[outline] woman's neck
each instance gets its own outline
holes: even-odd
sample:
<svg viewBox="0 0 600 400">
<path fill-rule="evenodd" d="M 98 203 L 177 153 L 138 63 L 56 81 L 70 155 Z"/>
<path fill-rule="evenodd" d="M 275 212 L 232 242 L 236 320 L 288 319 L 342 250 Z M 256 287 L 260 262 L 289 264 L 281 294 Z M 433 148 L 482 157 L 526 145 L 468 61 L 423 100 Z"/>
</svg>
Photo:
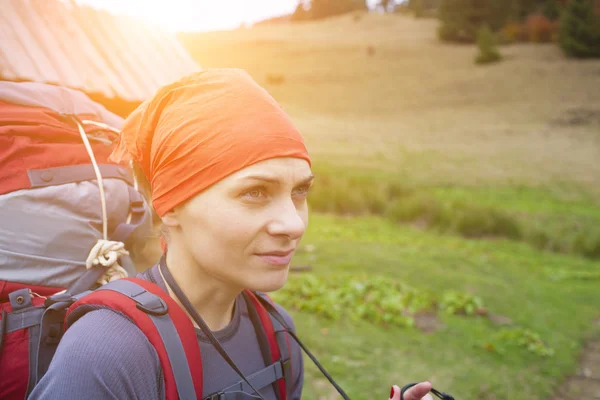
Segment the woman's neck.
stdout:
<svg viewBox="0 0 600 400">
<path fill-rule="evenodd" d="M 231 321 L 236 298 L 243 289 L 239 288 L 233 288 L 228 284 L 209 275 L 199 266 L 189 252 L 183 251 L 175 246 L 170 246 L 166 258 L 167 265 L 177 284 L 206 323 L 212 331 L 217 331 L 226 327 Z M 181 303 L 173 292 L 171 287 L 167 284 L 170 294 L 181 307 Z"/>
</svg>

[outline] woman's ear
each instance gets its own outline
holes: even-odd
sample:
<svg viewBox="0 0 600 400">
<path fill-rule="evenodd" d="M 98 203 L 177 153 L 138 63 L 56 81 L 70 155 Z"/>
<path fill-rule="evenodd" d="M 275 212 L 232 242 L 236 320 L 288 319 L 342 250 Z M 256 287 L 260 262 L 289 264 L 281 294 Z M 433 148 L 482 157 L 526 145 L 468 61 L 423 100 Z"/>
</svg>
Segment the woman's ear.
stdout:
<svg viewBox="0 0 600 400">
<path fill-rule="evenodd" d="M 180 226 L 179 217 L 178 207 L 175 207 L 175 208 L 171 210 L 164 214 L 161 218 L 164 225 L 168 227 L 172 228 Z"/>
</svg>

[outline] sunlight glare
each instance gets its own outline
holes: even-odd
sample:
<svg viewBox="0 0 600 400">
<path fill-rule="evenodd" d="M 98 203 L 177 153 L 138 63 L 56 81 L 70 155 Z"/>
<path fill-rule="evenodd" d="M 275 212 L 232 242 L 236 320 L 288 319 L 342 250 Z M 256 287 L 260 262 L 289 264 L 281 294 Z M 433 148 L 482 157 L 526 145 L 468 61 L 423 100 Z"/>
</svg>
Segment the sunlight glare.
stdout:
<svg viewBox="0 0 600 400">
<path fill-rule="evenodd" d="M 245 0 L 174 0 L 164 1 L 130 0 L 78 0 L 82 4 L 88 4 L 96 8 L 105 9 L 114 14 L 126 15 L 141 19 L 145 22 L 157 25 L 172 32 L 183 31 L 203 31 L 235 28 L 243 24 L 251 23 L 274 16 L 293 12 L 297 0 L 257 0 L 253 1 Z"/>
</svg>

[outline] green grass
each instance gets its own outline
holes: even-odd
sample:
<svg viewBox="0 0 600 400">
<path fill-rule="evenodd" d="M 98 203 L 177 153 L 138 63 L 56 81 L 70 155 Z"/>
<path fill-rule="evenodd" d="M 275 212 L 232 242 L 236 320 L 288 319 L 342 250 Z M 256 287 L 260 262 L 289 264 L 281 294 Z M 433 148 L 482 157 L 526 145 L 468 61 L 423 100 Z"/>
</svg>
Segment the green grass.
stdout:
<svg viewBox="0 0 600 400">
<path fill-rule="evenodd" d="M 580 63 L 567 60 L 556 45 L 514 45 L 503 49 L 503 62 L 485 69 L 472 64 L 476 47 L 443 45 L 436 38 L 437 21 L 371 14 L 358 21 L 347 15 L 317 22 L 277 25 L 223 32 L 181 35 L 182 42 L 203 67 L 243 67 L 280 102 L 303 133 L 312 158 L 316 182 L 309 202 L 314 213 L 304 243 L 316 245 L 316 251 L 297 254 L 294 264 L 312 264 L 316 278 L 329 282 L 340 277 L 368 276 L 395 279 L 415 289 L 441 293 L 452 290 L 477 296 L 491 313 L 509 317 L 516 327 L 538 335 L 555 352 L 551 358 L 540 357 L 519 347 L 507 346 L 504 354 L 486 351 L 481 346 L 500 335 L 500 329 L 485 318 L 440 315 L 445 327 L 434 333 L 351 320 L 331 321 L 315 312 L 293 312 L 299 333 L 354 399 L 384 399 L 391 385 L 430 378 L 437 388 L 454 394 L 457 399 L 547 399 L 559 382 L 576 369 L 578 353 L 586 337 L 600 337 L 592 322 L 598 316 L 600 264 L 600 145 L 597 79 L 600 60 Z M 305 399 L 337 398 L 316 369 L 307 364 Z"/>
<path fill-rule="evenodd" d="M 413 183 L 375 170 L 333 167 L 322 164 L 314 168 L 318 179 L 310 198 L 310 204 L 313 210 L 347 215 L 381 215 L 392 221 L 417 225 L 422 228 L 478 239 L 501 238 L 524 242 L 536 248 L 553 252 L 574 254 L 593 259 L 600 259 L 600 208 L 597 201 L 585 193 L 574 190 L 558 190 L 559 186 L 543 188 L 511 186 L 465 187 L 458 186 L 430 187 Z"/>
<path fill-rule="evenodd" d="M 358 399 L 381 398 L 389 392 L 389 385 L 430 378 L 437 387 L 462 399 L 520 398 L 545 399 L 563 376 L 575 369 L 577 353 L 596 316 L 600 297 L 596 282 L 573 280 L 558 282 L 551 279 L 552 272 L 561 270 L 600 272 L 600 264 L 577 257 L 541 252 L 521 243 L 506 241 L 466 241 L 454 236 L 419 231 L 375 217 L 340 217 L 313 213 L 304 244 L 315 246 L 312 252 L 300 252 L 294 260 L 294 264 L 311 264 L 314 275 L 329 279 L 337 274 L 349 276 L 368 274 L 402 282 L 422 291 L 443 292 L 451 289 L 471 293 L 481 298 L 489 312 L 509 317 L 515 325 L 536 332 L 556 353 L 549 359 L 537 356 L 520 348 L 509 347 L 504 354 L 490 353 L 481 347 L 502 329 L 485 318 L 439 315 L 445 326 L 435 333 L 426 335 L 415 329 L 376 325 L 351 320 L 334 322 L 318 315 L 301 312 L 293 312 L 300 335 L 352 397 Z M 307 366 L 306 399 L 329 395 L 332 391 L 323 382 L 315 368 Z M 292 275 L 291 281 L 302 278 Z"/>
</svg>

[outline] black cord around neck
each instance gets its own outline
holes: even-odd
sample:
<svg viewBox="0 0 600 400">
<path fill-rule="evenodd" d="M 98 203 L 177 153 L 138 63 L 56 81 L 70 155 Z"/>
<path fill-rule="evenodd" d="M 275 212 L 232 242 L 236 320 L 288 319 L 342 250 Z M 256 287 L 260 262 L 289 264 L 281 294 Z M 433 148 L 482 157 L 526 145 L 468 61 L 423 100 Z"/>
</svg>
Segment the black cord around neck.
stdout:
<svg viewBox="0 0 600 400">
<path fill-rule="evenodd" d="M 244 381 L 257 395 L 261 400 L 265 400 L 258 390 L 252 385 L 239 368 L 227 353 L 205 322 L 193 306 L 185 294 L 181 289 L 170 272 L 166 264 L 166 257 L 162 256 L 159 267 L 168 285 L 184 307 L 188 313 L 208 338 L 214 347 L 225 360 Z"/>
<path fill-rule="evenodd" d="M 284 319 L 273 305 L 268 301 L 261 296 L 257 295 L 257 297 L 261 303 L 274 318 L 281 324 L 284 329 L 298 344 L 307 355 L 319 369 L 322 373 L 335 388 L 344 400 L 350 400 L 349 398 L 342 388 L 337 384 L 333 378 L 327 371 L 319 362 L 316 358 L 300 340 L 296 335 L 287 325 Z"/>
</svg>

